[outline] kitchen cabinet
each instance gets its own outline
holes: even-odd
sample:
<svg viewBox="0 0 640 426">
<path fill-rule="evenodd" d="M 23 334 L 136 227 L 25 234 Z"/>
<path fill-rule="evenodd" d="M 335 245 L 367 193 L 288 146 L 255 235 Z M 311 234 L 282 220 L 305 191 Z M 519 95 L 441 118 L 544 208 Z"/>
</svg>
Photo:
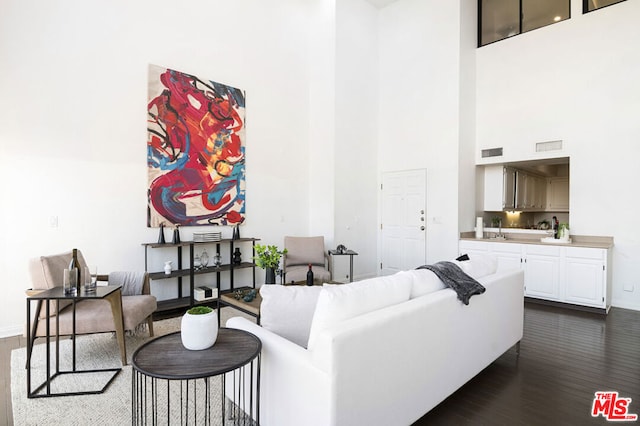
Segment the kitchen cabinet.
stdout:
<svg viewBox="0 0 640 426">
<path fill-rule="evenodd" d="M 555 246 L 540 244 L 528 244 L 465 240 L 459 240 L 459 254 L 490 254 L 498 260 L 498 272 L 506 269 L 523 268 L 524 274 L 525 297 L 540 299 L 596 308 L 607 312 L 611 302 L 611 250 L 602 248 Z"/>
<path fill-rule="evenodd" d="M 566 177 L 561 177 L 559 178 L 553 178 L 549 179 L 548 192 L 548 201 L 546 211 L 569 211 L 569 179 Z"/>
<path fill-rule="evenodd" d="M 545 203 L 547 188 L 547 183 L 546 179 L 540 176 L 518 170 L 516 173 L 516 194 L 515 209 L 521 211 L 543 211 L 545 208 Z"/>
<path fill-rule="evenodd" d="M 516 170 L 512 168 L 500 165 L 496 166 L 486 166 L 484 170 L 484 211 L 494 211 L 513 210 L 515 207 L 515 178 Z"/>
<path fill-rule="evenodd" d="M 567 302 L 596 307 L 601 307 L 610 299 L 611 295 L 607 293 L 606 281 L 607 283 L 608 266 L 607 251 L 599 249 L 583 248 L 567 248 L 565 260 L 565 293 L 564 298 Z"/>
<path fill-rule="evenodd" d="M 497 270 L 500 271 L 507 269 L 521 268 L 522 257 L 521 250 L 521 246 L 518 244 L 504 243 L 494 242 L 492 243 L 488 243 L 490 248 L 489 252 L 496 257 L 498 264 Z"/>
<path fill-rule="evenodd" d="M 525 277 L 525 295 L 531 297 L 536 297 L 556 301 L 561 299 L 560 290 L 560 263 L 561 255 L 559 247 L 553 247 L 532 245 L 522 246 L 523 250 Z"/>
<path fill-rule="evenodd" d="M 500 165 L 496 166 L 486 166 L 484 180 L 484 211 L 506 211 L 510 210 L 527 211 L 544 211 L 546 206 L 547 193 L 548 187 L 546 178 L 527 172 L 509 167 Z"/>
</svg>

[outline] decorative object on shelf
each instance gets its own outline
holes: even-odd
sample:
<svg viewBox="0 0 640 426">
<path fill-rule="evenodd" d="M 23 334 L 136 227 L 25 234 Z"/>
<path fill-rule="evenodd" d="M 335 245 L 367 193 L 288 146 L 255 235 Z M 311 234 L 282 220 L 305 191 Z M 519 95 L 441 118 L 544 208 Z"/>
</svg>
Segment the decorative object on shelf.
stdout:
<svg viewBox="0 0 640 426">
<path fill-rule="evenodd" d="M 165 274 L 170 275 L 172 271 L 172 261 L 166 261 L 164 265 L 164 270 Z"/>
<path fill-rule="evenodd" d="M 212 308 L 205 306 L 195 306 L 187 311 L 183 316 L 181 322 L 181 338 L 183 346 L 189 350 L 204 350 L 214 345 L 218 335 L 218 318 L 215 312 Z"/>
<path fill-rule="evenodd" d="M 193 266 L 195 270 L 199 270 L 203 267 L 202 266 L 201 260 L 199 255 L 194 255 L 193 262 Z"/>
<path fill-rule="evenodd" d="M 203 249 L 203 251 L 201 255 L 200 256 L 200 260 L 201 266 L 202 268 L 206 268 L 208 264 L 209 260 L 209 256 L 205 249 Z"/>
<path fill-rule="evenodd" d="M 233 230 L 232 237 L 233 240 L 237 240 L 241 238 L 240 237 L 239 225 L 236 225 Z"/>
<path fill-rule="evenodd" d="M 236 247 L 233 254 L 233 263 L 235 264 L 239 264 L 242 262 L 240 248 Z"/>
<path fill-rule="evenodd" d="M 347 250 L 346 246 L 342 244 L 340 244 L 336 247 L 336 251 L 340 254 L 342 254 L 346 252 Z"/>
<path fill-rule="evenodd" d="M 256 254 L 253 258 L 257 267 L 265 269 L 266 273 L 265 284 L 275 284 L 275 271 L 279 266 L 282 255 L 287 253 L 287 249 L 279 251 L 277 246 L 273 245 L 266 245 L 256 244 L 254 248 Z"/>
<path fill-rule="evenodd" d="M 222 237 L 222 236 L 221 232 L 194 232 L 193 234 L 193 238 L 194 242 L 217 242 L 221 241 Z"/>
<path fill-rule="evenodd" d="M 244 295 L 243 300 L 246 302 L 250 302 L 254 300 L 257 294 L 257 293 L 255 289 L 251 289 L 248 293 Z"/>
<path fill-rule="evenodd" d="M 172 243 L 175 244 L 179 244 L 180 242 L 179 225 L 176 225 L 173 232 L 173 238 Z"/>
<path fill-rule="evenodd" d="M 164 222 L 161 222 L 159 226 L 159 231 L 158 244 L 164 244 L 166 243 L 164 233 Z"/>
<path fill-rule="evenodd" d="M 250 302 L 254 300 L 257 294 L 257 290 L 255 289 L 242 289 L 234 291 L 233 295 L 234 299 L 238 300 L 242 299 L 246 302 Z"/>
<path fill-rule="evenodd" d="M 218 267 L 221 266 L 222 262 L 220 253 L 217 252 L 214 256 L 214 266 Z"/>
<path fill-rule="evenodd" d="M 165 67 L 150 65 L 148 69 L 147 136 L 148 211 L 147 226 L 154 226 L 163 221 L 184 226 L 211 225 L 234 226 L 245 219 L 245 94 L 243 90 Z"/>
<path fill-rule="evenodd" d="M 306 285 L 309 286 L 313 286 L 314 284 L 314 277 L 312 269 L 312 264 L 309 264 L 308 266 L 308 270 L 306 278 Z"/>
</svg>

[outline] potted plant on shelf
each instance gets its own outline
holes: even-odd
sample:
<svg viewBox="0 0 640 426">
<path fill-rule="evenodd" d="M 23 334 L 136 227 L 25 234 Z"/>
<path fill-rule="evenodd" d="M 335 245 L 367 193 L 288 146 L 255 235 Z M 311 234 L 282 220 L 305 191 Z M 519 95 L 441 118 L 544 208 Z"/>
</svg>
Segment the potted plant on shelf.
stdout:
<svg viewBox="0 0 640 426">
<path fill-rule="evenodd" d="M 218 318 L 216 313 L 211 307 L 205 306 L 195 306 L 186 311 L 181 320 L 181 338 L 183 346 L 189 350 L 203 350 L 213 346 L 217 338 L 218 332 Z"/>
<path fill-rule="evenodd" d="M 265 284 L 275 284 L 275 273 L 279 266 L 282 255 L 287 253 L 286 249 L 280 251 L 276 245 L 266 245 L 256 244 L 254 248 L 256 256 L 252 257 L 256 265 L 266 271 Z"/>
</svg>

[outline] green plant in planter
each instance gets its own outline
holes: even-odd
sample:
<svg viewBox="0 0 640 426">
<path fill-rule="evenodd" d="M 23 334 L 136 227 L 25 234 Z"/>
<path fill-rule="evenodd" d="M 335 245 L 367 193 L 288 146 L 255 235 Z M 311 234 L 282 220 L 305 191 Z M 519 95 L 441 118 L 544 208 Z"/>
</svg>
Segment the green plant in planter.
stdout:
<svg viewBox="0 0 640 426">
<path fill-rule="evenodd" d="M 264 245 L 256 244 L 254 248 L 256 255 L 252 258 L 255 262 L 256 266 L 265 269 L 269 268 L 276 269 L 278 268 L 282 255 L 287 253 L 287 249 L 279 251 L 277 246 L 273 245 Z"/>
<path fill-rule="evenodd" d="M 186 311 L 188 314 L 195 315 L 200 315 L 207 314 L 213 312 L 213 308 L 206 306 L 195 306 Z"/>
</svg>

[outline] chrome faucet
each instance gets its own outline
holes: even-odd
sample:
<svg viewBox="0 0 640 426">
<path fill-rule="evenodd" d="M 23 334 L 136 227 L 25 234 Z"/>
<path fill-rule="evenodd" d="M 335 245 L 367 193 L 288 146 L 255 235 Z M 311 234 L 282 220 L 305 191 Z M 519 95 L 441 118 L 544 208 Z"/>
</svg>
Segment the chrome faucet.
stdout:
<svg viewBox="0 0 640 426">
<path fill-rule="evenodd" d="M 506 236 L 502 234 L 501 227 L 502 229 L 502 221 L 503 220 L 499 219 L 498 224 L 499 231 L 498 232 L 495 236 L 496 239 L 506 239 Z"/>
</svg>

